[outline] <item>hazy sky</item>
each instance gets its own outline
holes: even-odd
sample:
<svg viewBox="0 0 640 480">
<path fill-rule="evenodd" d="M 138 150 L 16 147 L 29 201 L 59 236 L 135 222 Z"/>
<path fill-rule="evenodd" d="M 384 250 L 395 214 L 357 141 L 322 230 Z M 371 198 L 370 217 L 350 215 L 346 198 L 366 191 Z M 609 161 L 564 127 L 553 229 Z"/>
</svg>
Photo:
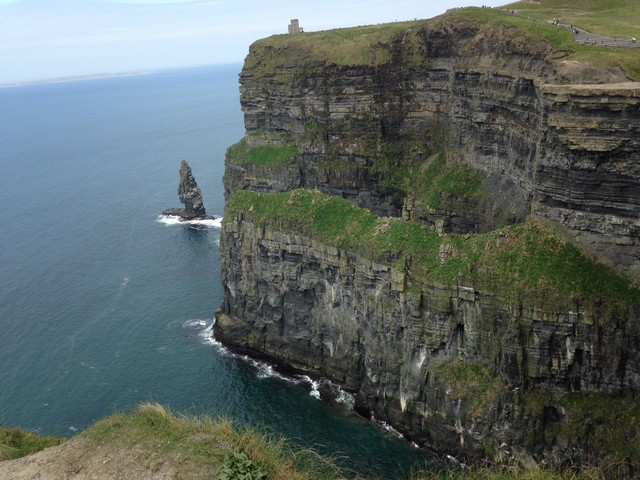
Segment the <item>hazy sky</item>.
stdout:
<svg viewBox="0 0 640 480">
<path fill-rule="evenodd" d="M 242 62 L 252 42 L 275 33 L 286 33 L 290 19 L 299 18 L 301 27 L 308 31 L 437 16 L 449 8 L 473 5 L 499 6 L 509 2 L 504 0 L 211 0 L 0 0 L 0 83 L 78 75 L 135 71 L 208 64 Z"/>
</svg>

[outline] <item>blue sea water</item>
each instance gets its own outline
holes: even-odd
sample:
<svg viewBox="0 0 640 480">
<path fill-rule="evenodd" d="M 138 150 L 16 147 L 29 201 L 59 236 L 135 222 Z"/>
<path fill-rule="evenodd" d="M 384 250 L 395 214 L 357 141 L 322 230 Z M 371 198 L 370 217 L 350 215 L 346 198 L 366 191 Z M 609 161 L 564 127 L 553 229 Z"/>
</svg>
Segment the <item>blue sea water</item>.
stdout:
<svg viewBox="0 0 640 480">
<path fill-rule="evenodd" d="M 71 436 L 101 417 L 146 401 L 160 402 L 185 413 L 223 415 L 239 423 L 259 426 L 270 432 L 287 436 L 300 445 L 343 458 L 343 466 L 363 474 L 385 478 L 402 478 L 414 464 L 429 461 L 427 456 L 378 426 L 356 416 L 345 407 L 330 407 L 317 400 L 308 384 L 292 382 L 270 374 L 269 369 L 231 355 L 209 338 L 213 315 L 222 298 L 218 252 L 219 223 L 197 228 L 159 218 L 162 209 L 180 206 L 176 193 L 180 160 L 189 161 L 210 215 L 223 215 L 222 179 L 225 149 L 244 135 L 237 80 L 240 64 L 88 80 L 0 88 L 0 424 L 30 429 L 46 434 Z"/>
</svg>

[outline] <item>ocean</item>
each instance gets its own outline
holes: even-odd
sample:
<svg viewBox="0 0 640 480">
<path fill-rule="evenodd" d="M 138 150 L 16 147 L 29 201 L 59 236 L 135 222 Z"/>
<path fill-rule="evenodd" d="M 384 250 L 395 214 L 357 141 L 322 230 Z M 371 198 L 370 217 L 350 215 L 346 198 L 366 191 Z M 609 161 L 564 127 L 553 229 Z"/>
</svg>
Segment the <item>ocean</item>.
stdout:
<svg viewBox="0 0 640 480">
<path fill-rule="evenodd" d="M 225 150 L 244 135 L 238 88 L 240 64 L 71 81 L 32 84 L 0 88 L 0 424 L 33 430 L 43 434 L 71 436 L 102 417 L 147 401 L 159 402 L 179 412 L 227 417 L 239 424 L 253 425 L 277 435 L 287 435 L 294 444 L 337 457 L 345 468 L 368 476 L 404 479 L 413 465 L 429 462 L 429 457 L 389 431 L 354 414 L 346 403 L 331 407 L 319 401 L 312 383 L 282 378 L 266 366 L 230 354 L 210 336 L 213 315 L 223 296 L 218 252 L 220 220 L 204 225 L 188 225 L 160 216 L 162 209 L 181 206 L 177 194 L 180 160 L 187 160 L 203 193 L 207 213 L 221 218 L 224 206 L 222 183 Z"/>
</svg>

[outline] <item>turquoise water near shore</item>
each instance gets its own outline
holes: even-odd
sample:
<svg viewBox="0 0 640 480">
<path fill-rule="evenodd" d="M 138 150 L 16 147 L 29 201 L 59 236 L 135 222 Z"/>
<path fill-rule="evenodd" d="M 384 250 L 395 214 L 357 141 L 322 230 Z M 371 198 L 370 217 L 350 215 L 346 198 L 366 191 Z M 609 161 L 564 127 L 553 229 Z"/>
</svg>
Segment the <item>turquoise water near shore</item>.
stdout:
<svg viewBox="0 0 640 480">
<path fill-rule="evenodd" d="M 71 436 L 99 418 L 145 401 L 157 401 L 185 413 L 220 415 L 290 437 L 294 442 L 341 458 L 345 467 L 366 475 L 402 479 L 413 464 L 427 462 L 429 457 L 380 427 L 353 415 L 346 404 L 330 407 L 317 400 L 309 384 L 282 379 L 265 367 L 228 354 L 209 337 L 213 314 L 222 299 L 218 251 L 219 223 L 196 228 L 159 218 L 162 209 L 180 206 L 177 196 L 179 160 L 188 160 L 203 194 L 208 213 L 221 217 L 224 205 L 221 182 L 225 149 L 244 135 L 237 80 L 241 65 L 155 72 L 146 75 L 0 88 L 0 425 L 18 426 L 48 434 Z"/>
</svg>

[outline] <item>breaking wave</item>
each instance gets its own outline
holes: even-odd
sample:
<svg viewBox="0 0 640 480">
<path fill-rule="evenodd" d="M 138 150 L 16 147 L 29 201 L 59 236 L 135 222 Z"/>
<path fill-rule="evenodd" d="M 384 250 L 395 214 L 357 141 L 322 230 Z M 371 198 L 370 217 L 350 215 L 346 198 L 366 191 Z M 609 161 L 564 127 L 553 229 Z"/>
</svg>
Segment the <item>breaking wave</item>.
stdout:
<svg viewBox="0 0 640 480">
<path fill-rule="evenodd" d="M 301 384 L 309 387 L 309 395 L 319 400 L 332 404 L 339 404 L 348 409 L 353 409 L 355 402 L 355 397 L 351 394 L 343 390 L 336 384 L 327 380 L 315 380 L 306 375 L 286 375 L 281 373 L 272 365 L 266 362 L 254 359 L 246 355 L 233 353 L 214 337 L 213 332 L 214 321 L 209 324 L 206 320 L 195 320 L 184 323 L 183 328 L 188 329 L 201 329 L 199 333 L 203 343 L 214 346 L 218 351 L 224 355 L 241 359 L 251 365 L 256 371 L 257 378 L 277 378 L 284 381 L 296 384 Z"/>
<path fill-rule="evenodd" d="M 156 221 L 164 224 L 169 226 L 178 225 L 186 225 L 193 228 L 220 228 L 222 221 L 222 216 L 214 219 L 192 220 L 185 220 L 180 217 L 171 215 L 166 215 L 162 214 L 157 217 Z"/>
</svg>

